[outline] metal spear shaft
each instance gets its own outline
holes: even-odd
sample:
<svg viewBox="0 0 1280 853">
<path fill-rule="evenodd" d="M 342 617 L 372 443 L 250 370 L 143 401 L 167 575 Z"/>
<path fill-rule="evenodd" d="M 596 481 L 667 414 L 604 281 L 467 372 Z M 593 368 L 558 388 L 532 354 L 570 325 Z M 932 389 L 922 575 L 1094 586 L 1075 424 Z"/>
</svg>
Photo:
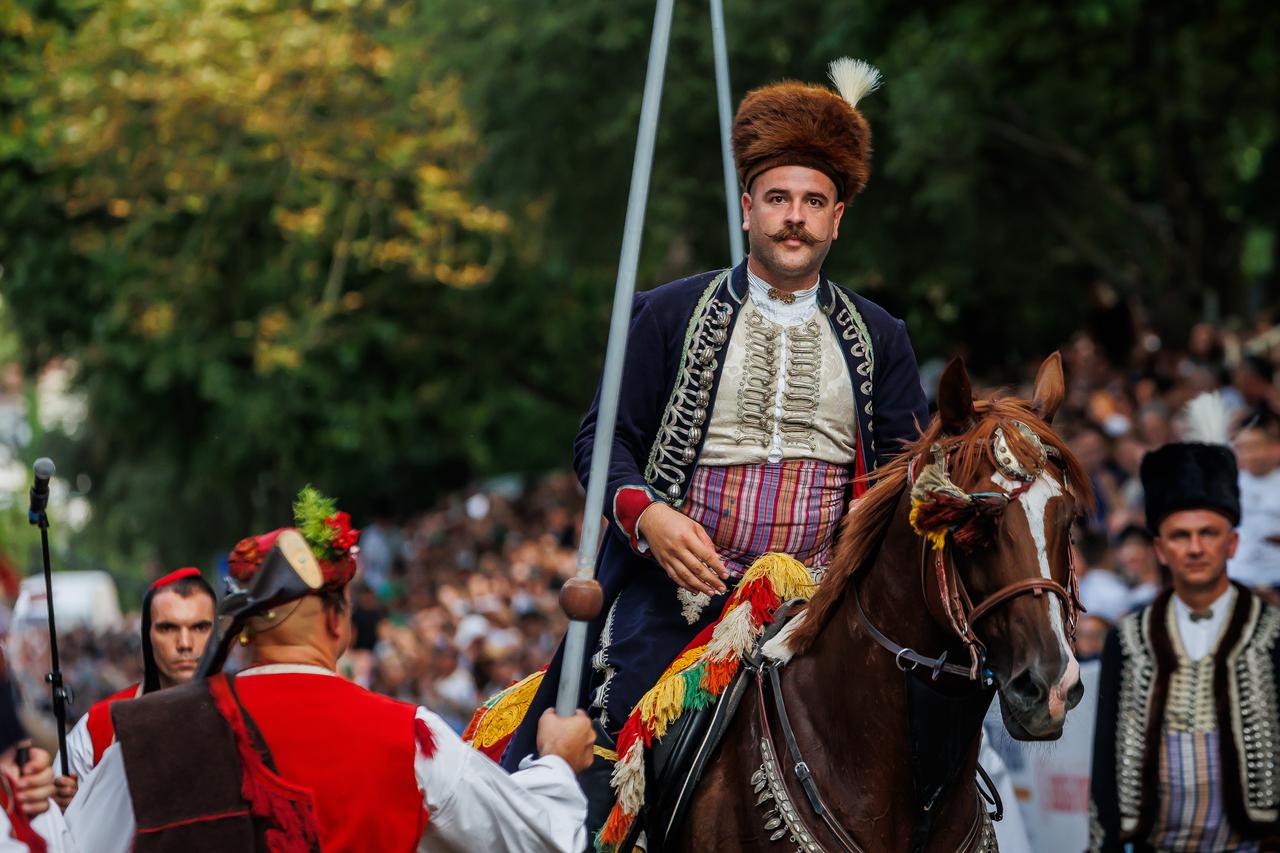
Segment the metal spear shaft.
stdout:
<svg viewBox="0 0 1280 853">
<path fill-rule="evenodd" d="M 68 775 L 68 753 L 66 743 L 66 707 L 69 701 L 69 694 L 64 685 L 60 664 L 55 616 L 54 599 L 48 531 L 49 524 L 47 510 L 49 495 L 48 483 L 57 471 L 51 459 L 41 458 L 34 463 L 35 480 L 30 494 L 31 502 L 28 516 L 30 524 L 38 527 L 40 532 L 46 598 L 51 670 L 46 676 L 46 682 L 50 684 L 52 704 L 56 721 L 62 776 Z"/>
<path fill-rule="evenodd" d="M 721 146 L 727 217 L 731 255 L 734 267 L 741 262 L 745 253 L 739 208 L 738 185 L 731 147 L 731 128 L 732 120 L 728 61 L 722 0 L 710 0 L 710 10 Z"/>
<path fill-rule="evenodd" d="M 568 630 L 555 710 L 560 717 L 572 716 L 577 706 L 585 654 L 587 623 L 599 613 L 599 585 L 594 579 L 596 553 L 600 539 L 605 483 L 610 459 L 647 201 L 673 12 L 674 0 L 658 0 L 656 5 L 625 224 L 595 431 L 592 461 L 587 488 L 575 577 L 566 584 L 560 599 L 571 620 Z M 570 604 L 574 591 L 589 603 Z"/>
</svg>

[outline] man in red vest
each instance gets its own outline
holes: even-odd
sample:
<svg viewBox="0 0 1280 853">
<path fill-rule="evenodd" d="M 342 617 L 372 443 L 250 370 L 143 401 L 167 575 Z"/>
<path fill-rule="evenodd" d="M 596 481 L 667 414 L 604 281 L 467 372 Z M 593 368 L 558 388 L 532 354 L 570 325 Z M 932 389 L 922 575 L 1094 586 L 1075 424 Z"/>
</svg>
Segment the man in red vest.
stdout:
<svg viewBox="0 0 1280 853">
<path fill-rule="evenodd" d="M 216 603 L 214 593 L 197 568 L 182 568 L 153 582 L 143 596 L 141 636 L 144 671 L 143 682 L 134 684 L 92 705 L 67 736 L 68 764 L 70 775 L 56 779 L 57 801 L 65 809 L 74 795 L 78 784 L 99 762 L 103 754 L 116 737 L 109 709 L 117 701 L 133 699 L 143 694 L 189 682 L 194 676 L 212 629 Z M 61 767 L 60 760 L 55 760 L 55 767 Z"/>
<path fill-rule="evenodd" d="M 210 677 L 112 708 L 118 737 L 65 814 L 78 848 L 103 853 L 179 853 L 190 850 L 407 851 L 580 851 L 586 848 L 586 802 L 575 775 L 591 763 L 594 733 L 584 713 L 563 720 L 548 712 L 538 729 L 539 758 L 528 757 L 512 775 L 464 744 L 443 719 L 429 710 L 372 693 L 336 675 L 336 665 L 352 638 L 348 583 L 355 573 L 354 545 L 358 534 L 331 502 L 306 489 L 295 507 L 296 527 L 241 541 L 231 556 L 231 575 L 241 585 L 222 605 L 231 625 L 201 667 Z M 251 665 L 233 677 L 218 672 L 231 640 L 236 639 L 250 651 Z"/>
</svg>

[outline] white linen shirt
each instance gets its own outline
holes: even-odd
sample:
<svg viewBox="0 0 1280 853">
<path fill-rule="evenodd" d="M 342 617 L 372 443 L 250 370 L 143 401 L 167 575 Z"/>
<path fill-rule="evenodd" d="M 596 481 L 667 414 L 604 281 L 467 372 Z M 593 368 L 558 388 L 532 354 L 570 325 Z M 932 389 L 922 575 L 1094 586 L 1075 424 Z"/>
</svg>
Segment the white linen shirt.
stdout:
<svg viewBox="0 0 1280 853">
<path fill-rule="evenodd" d="M 1210 605 L 1210 614 L 1208 618 L 1195 621 L 1191 619 L 1191 610 L 1177 595 L 1173 596 L 1177 626 L 1183 650 L 1191 661 L 1196 661 L 1214 651 L 1227 618 L 1235 603 L 1235 587 L 1230 587 Z"/>
</svg>

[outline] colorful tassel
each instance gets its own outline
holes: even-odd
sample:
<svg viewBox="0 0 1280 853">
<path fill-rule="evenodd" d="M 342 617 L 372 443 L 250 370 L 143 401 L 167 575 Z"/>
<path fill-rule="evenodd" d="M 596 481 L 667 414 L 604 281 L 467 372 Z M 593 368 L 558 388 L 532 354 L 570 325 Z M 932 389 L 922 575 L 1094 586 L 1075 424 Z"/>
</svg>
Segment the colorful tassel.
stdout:
<svg viewBox="0 0 1280 853">
<path fill-rule="evenodd" d="M 808 599 L 816 588 L 805 566 L 785 554 L 768 554 L 758 559 L 743 576 L 716 623 L 703 631 L 670 665 L 656 685 L 644 694 L 617 737 L 620 760 L 614 766 L 611 781 L 618 797 L 604 827 L 593 841 L 598 853 L 618 853 L 644 800 L 644 751 L 655 738 L 661 738 L 685 710 L 708 707 L 722 695 L 741 668 L 741 658 L 754 647 L 765 626 L 773 620 L 781 603 L 794 598 Z"/>
</svg>

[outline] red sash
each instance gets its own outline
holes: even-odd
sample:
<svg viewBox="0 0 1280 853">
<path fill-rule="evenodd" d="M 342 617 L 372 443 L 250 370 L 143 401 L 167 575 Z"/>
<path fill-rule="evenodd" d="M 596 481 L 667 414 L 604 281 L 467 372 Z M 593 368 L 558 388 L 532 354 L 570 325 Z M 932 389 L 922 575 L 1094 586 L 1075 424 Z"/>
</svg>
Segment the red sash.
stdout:
<svg viewBox="0 0 1280 853">
<path fill-rule="evenodd" d="M 112 702 L 135 699 L 139 693 L 140 684 L 136 683 L 92 705 L 87 713 L 87 730 L 91 741 L 93 753 L 92 766 L 96 767 L 100 762 L 104 753 L 115 740 L 115 732 L 109 709 Z"/>
<path fill-rule="evenodd" d="M 46 842 L 32 827 L 29 820 L 10 793 L 13 788 L 13 781 L 4 775 L 0 780 L 0 807 L 8 817 L 11 829 L 9 837 L 26 844 L 33 853 L 46 853 Z"/>
</svg>

